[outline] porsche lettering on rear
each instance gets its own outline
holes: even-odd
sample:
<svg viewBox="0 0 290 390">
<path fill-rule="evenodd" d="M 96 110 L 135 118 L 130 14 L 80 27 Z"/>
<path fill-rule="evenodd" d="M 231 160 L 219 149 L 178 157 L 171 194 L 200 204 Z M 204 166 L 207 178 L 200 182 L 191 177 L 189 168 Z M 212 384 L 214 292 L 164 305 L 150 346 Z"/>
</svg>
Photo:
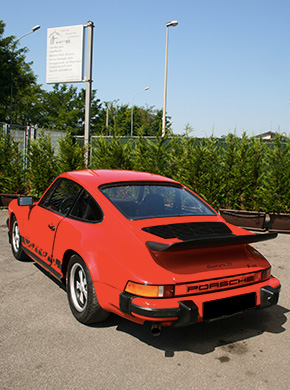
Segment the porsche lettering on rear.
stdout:
<svg viewBox="0 0 290 390">
<path fill-rule="evenodd" d="M 223 289 L 226 287 L 234 287 L 242 285 L 250 284 L 255 282 L 255 276 L 254 274 L 252 275 L 243 277 L 239 277 L 228 280 L 217 281 L 208 283 L 204 283 L 193 285 L 188 287 L 188 292 L 198 292 L 196 291 L 203 292 L 209 290 L 216 290 Z"/>
</svg>

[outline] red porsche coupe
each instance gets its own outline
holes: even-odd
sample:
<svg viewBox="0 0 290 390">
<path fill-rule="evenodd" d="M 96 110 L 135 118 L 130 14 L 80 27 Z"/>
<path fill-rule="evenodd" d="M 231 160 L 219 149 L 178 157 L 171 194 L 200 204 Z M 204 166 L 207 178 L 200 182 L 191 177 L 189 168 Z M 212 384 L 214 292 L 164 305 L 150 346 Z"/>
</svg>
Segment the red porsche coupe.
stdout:
<svg viewBox="0 0 290 390">
<path fill-rule="evenodd" d="M 247 310 L 267 308 L 277 303 L 280 290 L 280 281 L 272 276 L 270 263 L 249 243 L 275 238 L 277 233 L 256 234 L 229 224 L 211 207 L 197 195 L 181 184 L 171 179 L 150 173 L 116 170 L 85 170 L 63 173 L 53 182 L 37 203 L 30 197 L 22 197 L 10 203 L 7 223 L 12 251 L 17 260 L 21 260 L 29 256 L 58 279 L 65 282 L 70 308 L 77 320 L 85 324 L 104 321 L 111 312 L 141 324 L 149 320 L 159 329 L 162 325 L 183 326 L 227 316 Z"/>
</svg>

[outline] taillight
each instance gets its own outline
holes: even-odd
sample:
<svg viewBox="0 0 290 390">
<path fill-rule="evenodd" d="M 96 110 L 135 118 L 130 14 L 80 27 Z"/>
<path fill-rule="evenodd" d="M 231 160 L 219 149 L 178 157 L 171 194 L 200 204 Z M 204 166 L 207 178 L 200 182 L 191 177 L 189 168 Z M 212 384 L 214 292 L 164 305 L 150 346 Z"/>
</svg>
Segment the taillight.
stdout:
<svg viewBox="0 0 290 390">
<path fill-rule="evenodd" d="M 261 271 L 261 281 L 265 281 L 269 279 L 271 275 L 271 267 L 268 268 Z"/>
<path fill-rule="evenodd" d="M 145 297 L 159 298 L 162 297 L 173 297 L 174 295 L 174 285 L 153 285 L 137 283 L 130 281 L 129 281 L 125 287 L 125 291 L 134 295 Z"/>
</svg>

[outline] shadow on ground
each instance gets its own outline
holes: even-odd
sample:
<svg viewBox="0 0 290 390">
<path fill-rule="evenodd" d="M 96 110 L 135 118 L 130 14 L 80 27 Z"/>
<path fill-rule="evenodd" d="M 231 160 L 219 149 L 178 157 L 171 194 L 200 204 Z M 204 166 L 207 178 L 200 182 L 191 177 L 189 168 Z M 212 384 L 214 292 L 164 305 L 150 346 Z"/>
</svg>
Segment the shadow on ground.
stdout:
<svg viewBox="0 0 290 390">
<path fill-rule="evenodd" d="M 156 348 L 164 351 L 166 357 L 174 357 L 174 352 L 181 351 L 187 351 L 203 355 L 213 352 L 218 347 L 223 346 L 227 346 L 228 352 L 242 354 L 247 352 L 247 348 L 245 340 L 252 338 L 267 332 L 277 334 L 286 331 L 283 327 L 287 320 L 286 314 L 289 310 L 278 305 L 261 311 L 253 311 L 222 319 L 210 322 L 200 323 L 184 328 L 172 328 L 164 327 L 159 337 L 153 337 L 150 331 L 150 325 L 148 324 L 141 326 L 119 318 L 115 316 L 118 321 L 117 330 L 123 332 L 127 333 L 137 338 L 141 341 Z"/>
</svg>

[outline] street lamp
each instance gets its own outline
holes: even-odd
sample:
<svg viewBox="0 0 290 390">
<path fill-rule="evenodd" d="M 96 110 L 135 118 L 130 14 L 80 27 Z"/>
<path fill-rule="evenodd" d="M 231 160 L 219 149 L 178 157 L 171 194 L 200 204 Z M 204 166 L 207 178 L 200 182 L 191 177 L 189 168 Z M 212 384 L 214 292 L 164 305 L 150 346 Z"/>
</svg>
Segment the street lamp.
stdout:
<svg viewBox="0 0 290 390">
<path fill-rule="evenodd" d="M 145 88 L 135 94 L 132 99 L 131 114 L 131 138 L 133 135 L 133 114 L 134 104 L 134 100 L 137 94 L 138 96 L 138 94 L 143 92 L 149 90 L 149 87 L 145 87 Z"/>
<path fill-rule="evenodd" d="M 168 31 L 169 27 L 174 27 L 178 25 L 178 22 L 175 20 L 167 23 L 166 24 L 166 42 L 165 61 L 165 66 L 164 85 L 164 90 L 163 109 L 162 128 L 162 136 L 165 136 L 166 116 L 166 107 L 167 87 L 167 73 L 168 53 Z"/>
<path fill-rule="evenodd" d="M 11 74 L 11 79 L 10 102 L 10 132 L 12 129 L 12 118 L 13 100 L 13 65 L 12 63 Z M 28 32 L 24 34 L 17 39 L 16 40 L 14 44 L 13 50 L 12 61 L 14 61 L 14 50 L 16 46 L 22 38 L 32 33 L 33 33 L 39 29 L 40 29 L 41 26 L 40 25 L 36 25 Z"/>
<path fill-rule="evenodd" d="M 22 38 L 38 30 L 38 28 L 39 30 L 41 26 L 39 25 L 34 26 L 31 30 L 31 31 L 28 32 L 19 37 L 16 41 L 15 44 L 19 42 Z"/>
</svg>

